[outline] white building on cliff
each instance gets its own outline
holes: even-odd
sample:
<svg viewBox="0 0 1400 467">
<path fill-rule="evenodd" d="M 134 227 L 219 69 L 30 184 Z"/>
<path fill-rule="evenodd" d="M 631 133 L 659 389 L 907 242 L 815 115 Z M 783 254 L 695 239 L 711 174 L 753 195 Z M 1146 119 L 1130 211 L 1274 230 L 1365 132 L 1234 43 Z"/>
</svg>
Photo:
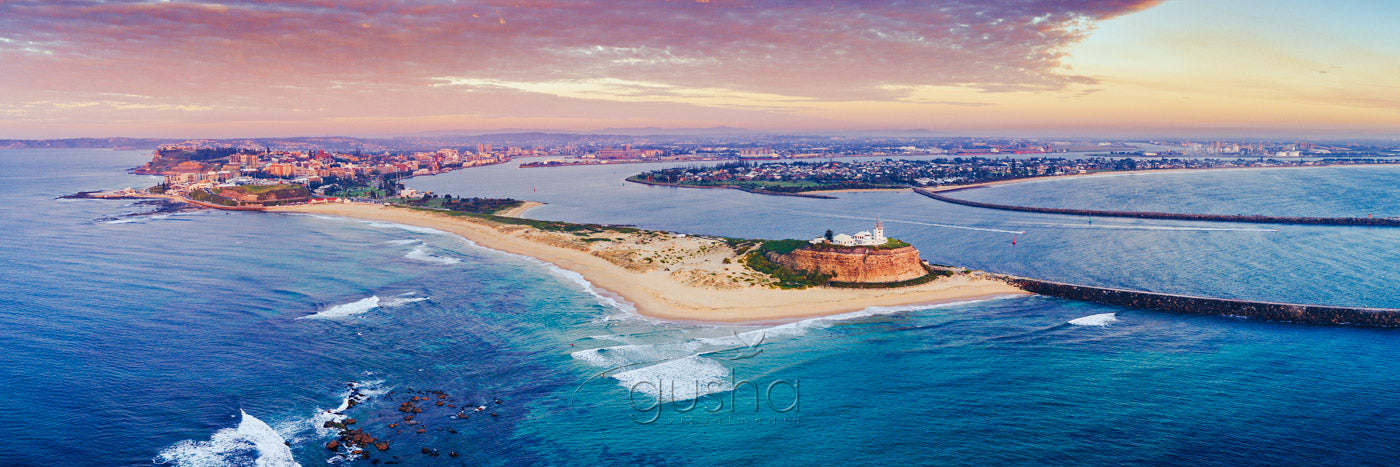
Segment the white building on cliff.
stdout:
<svg viewBox="0 0 1400 467">
<path fill-rule="evenodd" d="M 813 244 L 820 244 L 829 243 L 844 246 L 877 246 L 885 244 L 888 240 L 885 235 L 882 222 L 877 220 L 874 227 L 873 231 L 861 231 L 853 235 L 841 234 L 836 234 L 829 240 L 824 237 L 818 237 L 809 242 Z"/>
</svg>

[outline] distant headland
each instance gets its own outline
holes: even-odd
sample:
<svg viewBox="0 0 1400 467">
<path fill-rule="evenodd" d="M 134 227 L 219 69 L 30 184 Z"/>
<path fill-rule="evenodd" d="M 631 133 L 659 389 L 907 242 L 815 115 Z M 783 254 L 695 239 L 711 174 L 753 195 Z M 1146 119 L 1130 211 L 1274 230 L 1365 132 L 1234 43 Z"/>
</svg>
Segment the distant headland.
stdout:
<svg viewBox="0 0 1400 467">
<path fill-rule="evenodd" d="M 1095 157 L 1071 158 L 1040 156 L 1021 158 L 968 157 L 942 157 L 916 160 L 894 159 L 859 161 L 803 161 L 756 163 L 748 161 L 731 162 L 710 166 L 671 167 L 638 174 L 626 178 L 631 182 L 650 185 L 689 188 L 730 188 L 758 194 L 828 198 L 824 193 L 858 190 L 905 190 L 913 188 L 932 190 L 1041 179 L 1112 173 L 1221 169 L 1313 167 L 1353 165 L 1400 165 L 1400 157 L 1332 157 L 1308 159 L 1286 158 L 1215 159 L 1211 158 L 1149 158 Z"/>
</svg>

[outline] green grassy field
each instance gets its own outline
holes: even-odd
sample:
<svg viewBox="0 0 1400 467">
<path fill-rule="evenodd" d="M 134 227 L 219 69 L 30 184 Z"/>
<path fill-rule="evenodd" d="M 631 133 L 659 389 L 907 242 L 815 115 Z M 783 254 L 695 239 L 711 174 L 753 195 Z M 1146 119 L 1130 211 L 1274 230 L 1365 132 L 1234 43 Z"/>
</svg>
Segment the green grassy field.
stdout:
<svg viewBox="0 0 1400 467">
<path fill-rule="evenodd" d="M 305 189 L 301 185 L 285 184 L 280 184 L 276 185 L 241 185 L 232 189 L 246 194 L 261 195 L 280 190 L 291 190 L 293 191 Z"/>
</svg>

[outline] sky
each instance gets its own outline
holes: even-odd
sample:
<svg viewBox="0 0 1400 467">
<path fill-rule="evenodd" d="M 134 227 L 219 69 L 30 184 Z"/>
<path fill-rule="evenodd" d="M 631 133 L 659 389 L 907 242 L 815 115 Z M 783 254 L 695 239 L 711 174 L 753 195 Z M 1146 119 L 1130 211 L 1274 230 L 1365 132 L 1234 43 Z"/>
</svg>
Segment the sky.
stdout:
<svg viewBox="0 0 1400 467">
<path fill-rule="evenodd" d="M 780 132 L 922 129 L 956 135 L 1149 137 L 1400 137 L 1400 2 L 1388 0 L 1185 0 L 779 1 L 775 0 L 367 1 L 0 1 L 0 139 L 117 136 L 199 138 L 326 135 L 379 136 L 450 130 L 524 130 L 590 131 L 608 128 L 701 128 L 721 126 Z"/>
</svg>

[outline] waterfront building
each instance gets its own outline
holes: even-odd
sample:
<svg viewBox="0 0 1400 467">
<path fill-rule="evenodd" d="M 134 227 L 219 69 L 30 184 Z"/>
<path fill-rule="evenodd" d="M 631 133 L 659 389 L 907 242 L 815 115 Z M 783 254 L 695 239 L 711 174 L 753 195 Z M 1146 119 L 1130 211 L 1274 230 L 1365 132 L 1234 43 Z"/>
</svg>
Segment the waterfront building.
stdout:
<svg viewBox="0 0 1400 467">
<path fill-rule="evenodd" d="M 885 244 L 888 240 L 885 235 L 882 222 L 877 220 L 872 231 L 862 231 L 852 235 L 844 234 L 836 234 L 829 240 L 824 237 L 819 237 L 811 240 L 809 243 L 816 244 L 822 244 L 829 243 L 844 246 L 877 246 Z"/>
</svg>

